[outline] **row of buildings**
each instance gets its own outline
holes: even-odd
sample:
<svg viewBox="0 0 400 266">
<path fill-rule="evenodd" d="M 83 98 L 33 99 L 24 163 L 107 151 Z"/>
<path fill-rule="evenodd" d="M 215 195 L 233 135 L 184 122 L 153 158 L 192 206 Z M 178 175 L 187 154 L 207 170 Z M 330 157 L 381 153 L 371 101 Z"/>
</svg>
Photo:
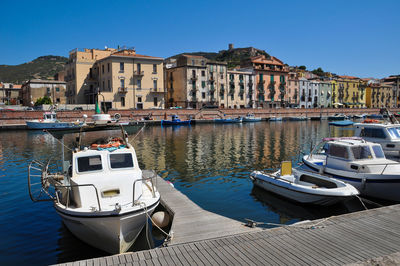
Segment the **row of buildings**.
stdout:
<svg viewBox="0 0 400 266">
<path fill-rule="evenodd" d="M 66 104 L 93 104 L 98 100 L 105 109 L 162 109 L 171 107 L 198 108 L 209 106 L 224 108 L 277 108 L 284 107 L 317 108 L 344 107 L 351 108 L 396 107 L 400 104 L 399 97 L 400 74 L 380 80 L 356 78 L 358 77 L 331 75 L 320 77 L 304 70 L 290 67 L 275 57 L 264 55 L 255 56 L 241 61 L 239 66 L 229 70 L 226 62 L 208 60 L 204 56 L 183 55 L 165 60 L 162 58 L 137 54 L 134 49 L 76 49 L 71 51 L 64 71 L 58 74 L 58 81 L 31 80 L 21 85 L 16 102 L 31 106 L 40 97 L 47 96 L 51 98 L 53 103 Z M 11 97 L 4 88 L 2 101 L 11 101 Z"/>
</svg>

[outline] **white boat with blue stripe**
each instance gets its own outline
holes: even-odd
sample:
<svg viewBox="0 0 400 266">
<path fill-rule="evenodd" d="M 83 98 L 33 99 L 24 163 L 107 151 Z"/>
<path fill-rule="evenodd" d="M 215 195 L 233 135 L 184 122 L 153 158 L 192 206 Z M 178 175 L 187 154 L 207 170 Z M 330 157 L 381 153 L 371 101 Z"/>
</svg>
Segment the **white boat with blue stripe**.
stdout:
<svg viewBox="0 0 400 266">
<path fill-rule="evenodd" d="M 381 145 L 363 140 L 362 138 L 354 137 L 343 137 L 341 138 L 326 138 L 312 150 L 310 154 L 303 157 L 304 165 L 316 172 L 327 174 L 337 179 L 342 180 L 352 185 L 359 190 L 361 195 L 376 198 L 394 201 L 400 201 L 400 163 L 386 158 L 382 149 Z"/>
<path fill-rule="evenodd" d="M 43 117 L 43 119 L 36 120 L 26 121 L 27 127 L 30 129 L 61 129 L 69 129 L 80 128 L 83 124 L 83 122 L 63 122 L 58 120 L 56 112 L 52 111 L 50 112 L 44 112 Z"/>
</svg>

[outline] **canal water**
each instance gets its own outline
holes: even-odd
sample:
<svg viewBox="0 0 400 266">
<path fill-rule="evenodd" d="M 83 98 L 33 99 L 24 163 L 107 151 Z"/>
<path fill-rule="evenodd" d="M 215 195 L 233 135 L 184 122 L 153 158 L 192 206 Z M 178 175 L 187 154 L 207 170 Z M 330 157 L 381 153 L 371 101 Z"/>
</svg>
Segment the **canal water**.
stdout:
<svg viewBox="0 0 400 266">
<path fill-rule="evenodd" d="M 177 127 L 148 126 L 143 129 L 132 142 L 136 150 L 141 169 L 155 169 L 159 175 L 173 183 L 175 187 L 204 209 L 244 222 L 246 218 L 264 223 L 273 224 L 290 224 L 303 220 L 320 218 L 363 209 L 358 202 L 345 205 L 341 204 L 328 208 L 317 208 L 298 205 L 254 187 L 248 177 L 252 170 L 271 170 L 277 168 L 282 160 L 290 160 L 294 163 L 299 161 L 301 152 L 307 153 L 312 145 L 327 136 L 351 136 L 353 132 L 352 128 L 329 128 L 327 121 L 315 121 L 293 122 L 264 122 L 240 124 L 206 124 Z M 0 135 L 0 265 L 38 265 L 60 263 L 102 256 L 106 254 L 87 245 L 76 238 L 68 231 L 53 208 L 51 202 L 32 203 L 29 197 L 27 183 L 27 168 L 32 159 L 43 161 L 61 158 L 61 147 L 59 142 L 48 134 L 38 131 L 2 131 Z M 119 131 L 85 133 L 85 139 L 89 142 L 101 134 L 105 135 L 119 134 Z M 146 248 L 144 236 L 131 250 L 138 250 Z M 71 134 L 65 137 L 65 145 L 70 145 L 76 136 Z M 138 131 L 138 127 L 127 129 L 132 139 Z"/>
</svg>

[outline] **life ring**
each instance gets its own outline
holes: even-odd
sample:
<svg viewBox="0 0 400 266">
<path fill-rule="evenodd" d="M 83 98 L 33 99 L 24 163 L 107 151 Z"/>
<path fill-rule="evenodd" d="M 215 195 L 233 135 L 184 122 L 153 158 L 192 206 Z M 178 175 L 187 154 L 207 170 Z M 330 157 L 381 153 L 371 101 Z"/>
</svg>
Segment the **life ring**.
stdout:
<svg viewBox="0 0 400 266">
<path fill-rule="evenodd" d="M 117 114 L 114 114 L 114 119 L 116 120 L 120 120 L 121 119 L 121 115 L 119 113 L 115 113 Z"/>
</svg>

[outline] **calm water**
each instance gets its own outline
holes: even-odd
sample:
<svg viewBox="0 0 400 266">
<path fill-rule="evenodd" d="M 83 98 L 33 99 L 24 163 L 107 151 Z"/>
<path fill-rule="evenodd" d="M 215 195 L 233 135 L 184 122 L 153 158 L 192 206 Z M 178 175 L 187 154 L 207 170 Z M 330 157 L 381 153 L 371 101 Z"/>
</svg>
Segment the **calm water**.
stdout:
<svg viewBox="0 0 400 266">
<path fill-rule="evenodd" d="M 248 177 L 252 170 L 270 170 L 279 166 L 282 160 L 299 161 L 299 151 L 308 152 L 311 145 L 326 136 L 352 136 L 352 129 L 329 128 L 326 121 L 308 121 L 306 122 L 264 122 L 243 124 L 219 125 L 208 124 L 185 127 L 146 127 L 133 142 L 142 169 L 154 169 L 163 177 L 174 183 L 175 187 L 204 209 L 241 221 L 247 218 L 261 222 L 289 224 L 306 219 L 314 219 L 361 209 L 360 205 L 354 204 L 350 206 L 340 205 L 329 208 L 312 208 L 294 204 L 283 199 L 254 188 Z M 35 159 L 44 161 L 50 158 L 61 158 L 61 146 L 55 139 L 45 133 L 30 131 L 0 131 L 0 265 L 22 264 L 39 265 L 58 263 L 107 255 L 102 252 L 90 247 L 74 237 L 65 227 L 49 202 L 33 203 L 29 198 L 27 186 L 27 168 L 31 160 Z M 97 138 L 100 133 L 86 133 L 86 140 Z M 75 136 L 69 135 L 66 139 L 66 145 L 70 144 Z M 128 129 L 131 136 L 136 134 L 138 128 Z M 134 250 L 143 248 L 139 244 Z M 113 134 L 111 131 L 103 134 Z"/>
</svg>

